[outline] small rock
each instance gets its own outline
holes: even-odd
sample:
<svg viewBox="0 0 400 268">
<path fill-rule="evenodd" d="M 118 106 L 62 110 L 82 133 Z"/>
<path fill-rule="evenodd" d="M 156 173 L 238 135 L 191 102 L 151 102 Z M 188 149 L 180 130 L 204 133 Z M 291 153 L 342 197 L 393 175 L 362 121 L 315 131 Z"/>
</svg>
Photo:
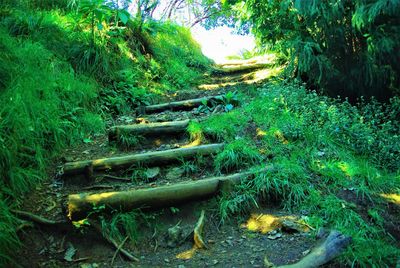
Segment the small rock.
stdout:
<svg viewBox="0 0 400 268">
<path fill-rule="evenodd" d="M 178 225 L 168 229 L 167 240 L 167 245 L 170 247 L 174 247 L 180 243 L 182 239 L 183 232 L 182 228 Z"/>
<path fill-rule="evenodd" d="M 287 220 L 287 219 L 282 221 L 282 228 L 287 231 L 290 232 L 302 232 L 304 231 L 304 227 L 301 225 L 291 220 Z"/>
<path fill-rule="evenodd" d="M 303 251 L 302 254 L 304 256 L 308 255 L 309 254 L 311 250 L 308 249 L 308 250 Z"/>
<path fill-rule="evenodd" d="M 148 180 L 149 179 L 153 179 L 157 176 L 158 176 L 160 172 L 160 168 L 158 167 L 153 167 L 155 168 L 150 168 L 146 170 L 145 174 Z"/>
<path fill-rule="evenodd" d="M 184 170 L 182 168 L 176 167 L 169 171 L 166 175 L 166 179 L 169 180 L 175 180 L 181 178 L 184 173 Z"/>
<path fill-rule="evenodd" d="M 275 230 L 271 232 L 270 232 L 268 236 L 266 237 L 271 240 L 275 240 L 282 237 L 282 234 L 278 232 Z"/>
</svg>

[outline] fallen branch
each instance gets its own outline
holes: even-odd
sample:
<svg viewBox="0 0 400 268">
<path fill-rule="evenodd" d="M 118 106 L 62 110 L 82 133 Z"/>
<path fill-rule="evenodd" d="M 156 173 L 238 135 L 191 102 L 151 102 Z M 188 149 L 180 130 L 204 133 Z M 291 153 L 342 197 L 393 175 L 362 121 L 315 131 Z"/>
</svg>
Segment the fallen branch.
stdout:
<svg viewBox="0 0 400 268">
<path fill-rule="evenodd" d="M 117 192 L 107 192 L 92 194 L 88 193 L 74 194 L 68 196 L 68 217 L 71 219 L 82 219 L 92 211 L 93 206 L 99 206 L 104 205 L 109 209 L 116 209 L 124 211 L 128 211 L 137 208 L 157 208 L 170 206 L 185 201 L 194 200 L 209 197 L 218 193 L 219 191 L 231 188 L 226 185 L 236 185 L 256 172 L 244 172 L 222 177 L 214 177 L 195 181 L 191 181 L 153 188 L 139 189 Z M 265 169 L 257 172 L 264 172 Z"/>
<path fill-rule="evenodd" d="M 121 244 L 119 245 L 115 240 L 108 236 L 104 234 L 100 225 L 94 222 L 90 222 L 91 226 L 93 226 L 95 230 L 101 234 L 107 242 L 108 242 L 116 248 L 118 252 L 129 260 L 132 261 L 139 262 L 139 259 L 131 254 L 129 252 L 122 248 L 123 244 Z"/>
<path fill-rule="evenodd" d="M 129 236 L 127 236 L 121 243 L 117 248 L 112 258 L 111 265 L 112 267 L 113 265 L 113 264 L 118 253 L 122 248 L 126 241 L 128 240 Z"/>
<path fill-rule="evenodd" d="M 242 72 L 255 70 L 270 67 L 271 65 L 272 64 L 262 63 L 257 63 L 255 64 L 251 64 L 235 65 L 231 65 L 231 67 L 224 66 L 221 68 L 216 68 L 214 72 L 216 72 L 219 74 L 229 74 L 240 73 Z"/>
<path fill-rule="evenodd" d="M 155 123 L 142 124 L 124 125 L 111 127 L 109 130 L 109 141 L 118 140 L 119 136 L 126 134 L 131 135 L 143 135 L 141 136 L 150 135 L 156 135 L 170 133 L 177 133 L 185 131 L 189 124 L 190 120 L 184 120 L 182 121 L 163 122 Z"/>
<path fill-rule="evenodd" d="M 279 268 L 309 268 L 322 266 L 335 258 L 341 254 L 347 247 L 351 242 L 351 237 L 344 235 L 337 231 L 331 231 L 325 241 L 321 244 L 312 249 L 310 253 L 296 263 L 288 265 L 279 266 Z"/>
<path fill-rule="evenodd" d="M 154 105 L 146 106 L 143 109 L 145 113 L 153 113 L 162 111 L 167 110 L 189 110 L 199 106 L 203 104 L 203 102 L 207 102 L 213 99 L 215 99 L 222 96 L 208 96 L 210 97 L 205 97 L 180 101 L 166 103 Z"/>
<path fill-rule="evenodd" d="M 47 219 L 43 217 L 29 212 L 17 210 L 11 210 L 13 213 L 20 217 L 33 222 L 44 225 L 54 225 L 66 223 L 66 221 L 56 221 Z"/>
<path fill-rule="evenodd" d="M 181 148 L 162 151 L 150 152 L 141 154 L 137 154 L 115 157 L 92 160 L 88 160 L 66 163 L 63 167 L 63 175 L 68 175 L 84 173 L 88 166 L 92 167 L 93 171 L 113 169 L 118 169 L 131 166 L 137 164 L 143 164 L 150 165 L 175 161 L 179 159 L 184 159 L 191 158 L 197 155 L 207 155 L 216 153 L 223 148 L 223 144 L 210 144 L 206 145 L 198 146 L 187 148 Z"/>
<path fill-rule="evenodd" d="M 99 190 L 110 189 L 114 189 L 114 186 L 110 185 L 91 185 L 93 186 L 88 186 L 81 189 L 86 190 Z"/>
<path fill-rule="evenodd" d="M 118 181 L 130 182 L 133 180 L 130 178 L 126 178 L 114 176 L 106 174 L 106 175 L 103 176 L 103 179 L 117 180 Z"/>
</svg>

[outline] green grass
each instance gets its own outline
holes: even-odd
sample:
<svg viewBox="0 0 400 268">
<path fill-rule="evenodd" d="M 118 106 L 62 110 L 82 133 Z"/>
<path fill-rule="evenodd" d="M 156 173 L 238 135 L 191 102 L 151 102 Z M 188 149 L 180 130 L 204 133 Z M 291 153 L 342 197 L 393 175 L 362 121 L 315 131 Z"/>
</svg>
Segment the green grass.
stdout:
<svg viewBox="0 0 400 268">
<path fill-rule="evenodd" d="M 16 204 L 15 200 L 20 198 L 48 177 L 48 168 L 63 149 L 88 140 L 99 134 L 104 134 L 105 128 L 104 119 L 121 114 L 132 114 L 132 110 L 141 105 L 158 101 L 171 92 L 190 88 L 196 80 L 208 67 L 211 62 L 202 55 L 199 47 L 193 40 L 188 30 L 176 25 L 153 22 L 144 24 L 143 31 L 138 31 L 135 20 L 130 20 L 119 35 L 111 35 L 107 24 L 102 31 L 96 28 L 95 42 L 91 44 L 90 26 L 84 17 L 67 7 L 67 1 L 6 1 L 0 8 L 0 174 L 1 179 L 0 200 L 1 213 L 0 218 L 1 233 L 0 240 L 0 267 L 13 261 L 13 253 L 20 246 L 15 231 L 17 222 L 7 208 Z M 111 233 L 117 233 L 116 228 L 129 228 L 121 232 L 134 237 L 132 228 L 125 227 L 130 216 L 119 216 L 110 223 Z M 135 137 L 125 137 L 125 145 L 129 146 L 140 141 Z"/>
<path fill-rule="evenodd" d="M 278 201 L 284 209 L 294 213 L 306 212 L 306 222 L 317 228 L 323 226 L 339 230 L 353 238 L 353 244 L 339 260 L 347 265 L 384 267 L 395 263 L 400 251 L 395 245 L 395 241 L 384 229 L 382 215 L 384 209 L 378 195 L 382 193 L 398 193 L 400 189 L 400 132 L 398 116 L 400 110 L 399 99 L 395 98 L 388 104 L 382 104 L 374 101 L 354 106 L 345 101 L 324 97 L 308 91 L 301 85 L 295 83 L 285 84 L 277 80 L 259 88 L 253 99 L 245 98 L 241 108 L 236 108 L 233 112 L 211 117 L 201 126 L 204 133 L 208 132 L 228 143 L 226 149 L 216 156 L 215 167 L 219 170 L 236 170 L 244 167 L 272 165 L 272 169 L 257 175 L 254 179 L 238 186 L 234 192 L 223 196 L 220 201 L 221 219 L 226 220 L 233 214 L 240 214 L 258 206 L 260 200 Z M 357 198 L 375 205 L 361 215 L 357 206 L 338 197 L 340 192 L 345 189 L 351 189 Z"/>
</svg>

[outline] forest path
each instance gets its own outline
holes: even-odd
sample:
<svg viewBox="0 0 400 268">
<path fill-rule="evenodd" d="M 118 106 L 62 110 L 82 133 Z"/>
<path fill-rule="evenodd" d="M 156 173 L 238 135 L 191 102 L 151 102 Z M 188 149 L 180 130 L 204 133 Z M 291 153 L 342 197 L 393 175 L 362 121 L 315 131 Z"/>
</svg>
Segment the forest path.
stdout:
<svg viewBox="0 0 400 268">
<path fill-rule="evenodd" d="M 298 260 L 307 253 L 315 242 L 308 232 L 292 231 L 288 233 L 276 232 L 285 220 L 293 223 L 294 215 L 288 215 L 271 205 L 252 214 L 248 220 L 238 217 L 221 225 L 218 208 L 218 193 L 228 191 L 231 184 L 253 175 L 243 170 L 236 170 L 239 175 L 223 174 L 213 166 L 213 158 L 225 145 L 213 137 L 201 137 L 188 134 L 187 129 L 191 122 L 199 122 L 212 115 L 224 113 L 235 107 L 227 98 L 228 92 L 245 89 L 249 85 L 260 82 L 269 75 L 268 65 L 253 62 L 224 65 L 212 76 L 207 78 L 205 84 L 196 89 L 174 97 L 168 102 L 160 105 L 143 107 L 135 114 L 120 117 L 110 124 L 109 133 L 77 148 L 71 148 L 65 154 L 63 168 L 54 181 L 44 184 L 28 197 L 23 205 L 24 210 L 58 221 L 67 221 L 60 226 L 40 225 L 36 228 L 23 230 L 22 240 L 25 246 L 20 254 L 22 265 L 40 267 L 111 267 L 173 267 L 264 267 L 264 256 L 276 264 L 286 264 Z M 92 219 L 101 220 L 120 210 L 129 210 L 143 208 L 142 212 L 135 210 L 136 220 L 124 224 L 138 230 L 136 241 L 130 241 L 123 244 L 122 239 L 115 236 L 114 244 L 133 254 L 138 261 L 128 260 L 116 253 L 116 249 L 93 228 Z M 193 250 L 193 232 L 202 210 L 205 211 L 203 236 L 207 249 Z M 120 216 L 119 221 L 111 222 L 111 228 L 118 226 L 124 221 Z M 158 208 L 162 210 L 149 211 L 145 208 Z M 251 228 L 262 232 L 250 232 Z M 75 219 L 74 226 L 69 222 Z"/>
</svg>

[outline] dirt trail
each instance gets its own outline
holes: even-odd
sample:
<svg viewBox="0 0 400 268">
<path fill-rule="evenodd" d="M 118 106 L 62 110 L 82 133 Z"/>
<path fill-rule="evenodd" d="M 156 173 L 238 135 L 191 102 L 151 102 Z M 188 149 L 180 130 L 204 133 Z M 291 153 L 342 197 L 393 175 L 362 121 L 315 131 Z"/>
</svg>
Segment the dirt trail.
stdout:
<svg viewBox="0 0 400 268">
<path fill-rule="evenodd" d="M 204 267 L 208 266 L 221 267 L 264 267 L 264 256 L 277 265 L 295 262 L 307 254 L 316 241 L 308 232 L 283 232 L 263 234 L 259 232 L 250 232 L 245 226 L 246 218 L 236 217 L 221 225 L 219 216 L 217 196 L 202 200 L 190 201 L 153 211 L 142 211 L 137 223 L 139 232 L 137 241 L 124 243 L 123 248 L 137 257 L 138 261 L 129 261 L 123 257 L 93 228 L 75 228 L 67 219 L 66 203 L 67 195 L 81 193 L 101 193 L 172 185 L 182 181 L 192 182 L 219 175 L 212 166 L 213 154 L 206 154 L 202 157 L 195 156 L 185 162 L 180 159 L 166 163 L 159 162 L 149 167 L 144 162 L 131 168 L 125 166 L 116 170 L 105 168 L 97 171 L 93 161 L 78 174 L 66 176 L 61 173 L 52 181 L 43 184 L 27 197 L 22 207 L 25 210 L 52 220 L 68 222 L 56 226 L 36 224 L 34 228 L 24 228 L 19 232 L 24 246 L 18 254 L 20 258 L 19 263 L 26 267 L 110 267 L 112 262 L 114 267 Z M 217 142 L 210 138 L 203 140 L 201 144 L 194 143 L 185 131 L 180 130 L 162 133 L 158 130 L 154 133 L 148 133 L 138 136 L 134 146 L 110 144 L 106 135 L 98 137 L 90 143 L 66 151 L 62 161 L 71 163 L 82 160 L 105 158 L 152 152 L 165 152 L 186 147 L 192 148 Z M 202 112 L 198 104 L 157 111 L 153 113 L 119 117 L 108 126 L 134 124 L 146 125 L 154 123 L 188 120 L 202 120 L 211 114 L 224 112 L 217 103 L 209 113 Z M 250 78 L 254 78 L 254 73 L 261 71 L 258 64 L 255 69 L 248 68 L 249 62 L 245 68 L 224 74 L 220 71 L 218 75 L 209 78 L 209 90 L 201 88 L 175 96 L 170 101 L 220 95 L 232 89 L 232 83 L 236 80 L 235 90 Z M 191 251 L 193 245 L 192 232 L 202 210 L 205 210 L 204 237 L 207 248 L 199 250 L 189 259 L 177 258 L 178 254 Z M 265 205 L 253 218 L 257 224 L 266 216 L 277 219 L 288 215 L 270 205 Z M 171 228 L 179 226 L 179 238 L 170 237 Z M 65 258 L 72 251 L 71 258 Z M 124 143 L 125 135 L 120 141 Z"/>
</svg>

